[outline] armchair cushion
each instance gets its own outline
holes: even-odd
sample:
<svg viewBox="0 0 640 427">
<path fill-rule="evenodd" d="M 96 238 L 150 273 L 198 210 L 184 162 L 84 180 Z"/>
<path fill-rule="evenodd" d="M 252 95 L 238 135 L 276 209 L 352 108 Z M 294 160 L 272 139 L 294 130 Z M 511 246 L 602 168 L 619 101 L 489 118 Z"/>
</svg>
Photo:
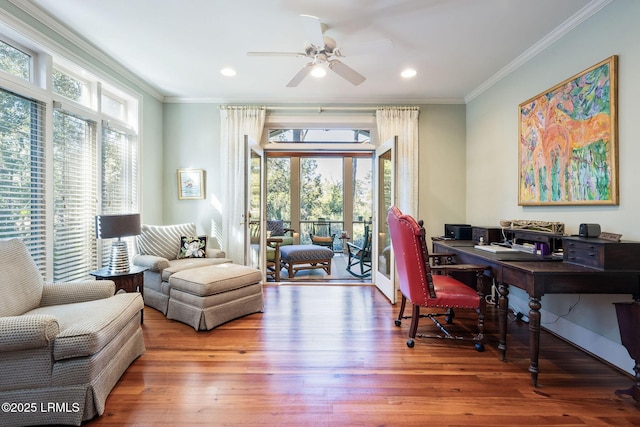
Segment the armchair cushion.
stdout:
<svg viewBox="0 0 640 427">
<path fill-rule="evenodd" d="M 144 308 L 142 300 L 137 293 L 122 293 L 104 299 L 71 304 L 65 304 L 38 308 L 27 313 L 26 316 L 37 315 L 49 315 L 55 317 L 59 324 L 60 332 L 55 338 L 53 349 L 53 360 L 90 356 L 97 353 L 115 338 L 130 320 Z"/>
<path fill-rule="evenodd" d="M 313 235 L 311 238 L 313 244 L 322 243 L 332 243 L 333 241 L 333 237 L 329 236 L 320 236 Z"/>
<path fill-rule="evenodd" d="M 153 255 L 165 258 L 168 260 L 172 260 L 176 259 L 180 251 L 181 239 L 182 236 L 197 236 L 196 228 L 194 223 L 187 223 L 183 224 L 169 225 L 162 226 L 141 224 L 141 233 L 136 239 L 138 254 L 145 255 Z"/>
<path fill-rule="evenodd" d="M 35 263 L 31 257 L 25 244 L 20 239 L 10 239 L 2 242 L 3 246 L 2 251 L 4 258 L 2 264 L 3 268 L 0 283 L 0 317 L 9 316 L 18 316 L 26 312 L 39 306 L 42 294 L 42 290 L 44 281 Z"/>
<path fill-rule="evenodd" d="M 115 294 L 115 285 L 113 281 L 103 280 L 88 280 L 83 281 L 64 283 L 48 283 L 43 286 L 42 297 L 40 307 L 55 305 L 75 303 L 107 298 Z"/>
</svg>

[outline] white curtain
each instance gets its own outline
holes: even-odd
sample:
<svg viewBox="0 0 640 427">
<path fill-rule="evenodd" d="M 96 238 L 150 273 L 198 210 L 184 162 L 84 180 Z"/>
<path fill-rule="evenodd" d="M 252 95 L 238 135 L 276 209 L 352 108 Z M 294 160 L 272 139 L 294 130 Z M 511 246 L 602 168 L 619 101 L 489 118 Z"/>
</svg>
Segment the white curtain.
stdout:
<svg viewBox="0 0 640 427">
<path fill-rule="evenodd" d="M 223 249 L 227 252 L 227 257 L 240 264 L 244 263 L 244 224 L 245 186 L 244 165 L 246 160 L 245 145 L 245 134 L 259 143 L 261 138 L 264 126 L 266 111 L 264 107 L 242 106 L 224 106 L 220 108 L 221 117 L 222 173 L 225 191 L 222 207 L 223 226 L 222 233 Z"/>
<path fill-rule="evenodd" d="M 396 192 L 397 206 L 402 212 L 416 217 L 418 204 L 418 172 L 419 128 L 418 124 L 419 112 L 419 107 L 379 107 L 376 112 L 376 120 L 380 145 L 392 137 L 397 136 L 396 166 Z"/>
</svg>

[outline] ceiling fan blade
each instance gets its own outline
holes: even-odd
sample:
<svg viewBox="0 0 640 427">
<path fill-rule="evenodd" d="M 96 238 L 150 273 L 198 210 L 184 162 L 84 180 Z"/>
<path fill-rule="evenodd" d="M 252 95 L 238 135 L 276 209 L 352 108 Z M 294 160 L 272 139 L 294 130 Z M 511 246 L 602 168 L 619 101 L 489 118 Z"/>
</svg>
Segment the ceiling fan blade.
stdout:
<svg viewBox="0 0 640 427">
<path fill-rule="evenodd" d="M 320 48 L 324 48 L 324 40 L 322 28 L 320 20 L 318 17 L 303 14 L 304 15 L 300 15 L 303 22 L 304 29 L 310 43 L 316 47 Z"/>
<path fill-rule="evenodd" d="M 312 69 L 314 64 L 312 63 L 308 63 L 301 69 L 298 72 L 287 84 L 286 87 L 294 87 L 298 86 L 301 81 L 310 73 Z"/>
<path fill-rule="evenodd" d="M 329 60 L 328 67 L 339 75 L 347 80 L 354 85 L 358 85 L 364 82 L 366 78 L 354 70 L 338 60 Z"/>
<path fill-rule="evenodd" d="M 298 57 L 302 57 L 307 56 L 303 53 L 295 52 L 247 52 L 247 56 L 286 56 L 290 57 L 293 56 Z"/>
</svg>

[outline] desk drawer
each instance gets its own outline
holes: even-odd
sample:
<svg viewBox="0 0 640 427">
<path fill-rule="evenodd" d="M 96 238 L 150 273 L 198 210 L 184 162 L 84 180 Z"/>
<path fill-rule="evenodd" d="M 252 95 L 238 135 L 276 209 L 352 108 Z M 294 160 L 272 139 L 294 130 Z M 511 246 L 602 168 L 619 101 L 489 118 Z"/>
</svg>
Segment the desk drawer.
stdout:
<svg viewBox="0 0 640 427">
<path fill-rule="evenodd" d="M 603 247 L 601 246 L 580 242 L 571 242 L 565 244 L 564 253 L 564 261 L 570 263 L 582 265 L 597 268 L 603 268 L 602 255 Z"/>
<path fill-rule="evenodd" d="M 594 238 L 565 237 L 563 240 L 564 260 L 566 262 L 605 270 L 612 269 L 637 269 L 640 265 L 640 242 L 634 242 L 626 241 L 615 242 Z"/>
</svg>

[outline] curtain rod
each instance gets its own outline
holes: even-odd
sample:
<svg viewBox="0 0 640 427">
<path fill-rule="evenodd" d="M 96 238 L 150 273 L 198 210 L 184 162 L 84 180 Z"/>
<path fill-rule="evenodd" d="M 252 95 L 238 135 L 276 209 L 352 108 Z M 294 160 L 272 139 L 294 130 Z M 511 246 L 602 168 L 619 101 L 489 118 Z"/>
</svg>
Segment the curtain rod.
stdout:
<svg viewBox="0 0 640 427">
<path fill-rule="evenodd" d="M 391 108 L 407 110 L 419 110 L 419 106 L 380 106 L 358 107 L 340 107 L 336 106 L 332 107 L 325 107 L 319 106 L 315 107 L 307 106 L 293 106 L 289 107 L 285 106 L 266 106 L 265 108 L 268 110 L 278 111 L 279 110 L 288 110 L 293 111 L 298 110 L 302 111 L 309 110 L 313 111 L 314 110 L 321 114 L 324 111 L 375 111 L 380 109 Z"/>
<path fill-rule="evenodd" d="M 367 106 L 359 107 L 337 106 L 331 106 L 327 107 L 319 106 L 262 106 L 257 108 L 274 111 L 316 111 L 319 113 L 326 111 L 376 111 L 382 109 L 396 109 L 408 111 L 411 110 L 420 110 L 420 106 Z M 219 106 L 220 109 L 225 109 L 246 108 L 252 106 L 234 105 Z"/>
<path fill-rule="evenodd" d="M 309 106 L 301 107 L 297 107 L 293 106 L 289 107 L 283 106 L 266 106 L 265 108 L 268 110 L 278 111 L 279 110 L 288 110 L 293 111 L 297 110 L 304 111 L 316 111 L 320 113 L 324 111 L 374 111 L 378 109 L 378 107 L 324 107 L 320 106 L 314 107 Z"/>
</svg>

